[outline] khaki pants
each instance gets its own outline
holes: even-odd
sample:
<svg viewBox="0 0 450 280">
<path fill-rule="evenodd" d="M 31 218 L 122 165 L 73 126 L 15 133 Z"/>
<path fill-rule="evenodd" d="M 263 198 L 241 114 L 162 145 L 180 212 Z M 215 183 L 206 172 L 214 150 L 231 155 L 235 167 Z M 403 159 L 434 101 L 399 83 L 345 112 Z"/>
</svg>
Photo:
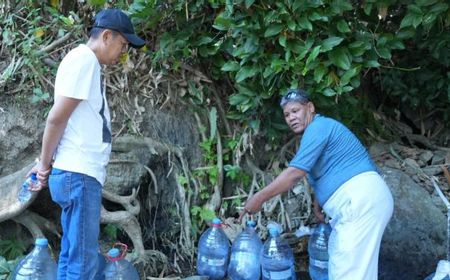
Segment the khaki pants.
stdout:
<svg viewBox="0 0 450 280">
<path fill-rule="evenodd" d="M 331 219 L 330 223 L 333 229 L 329 241 L 329 280 L 376 280 L 378 277 L 378 260 L 380 245 L 383 233 L 387 224 L 393 213 L 393 199 L 389 188 L 379 174 L 375 172 L 365 172 L 352 178 L 341 186 L 323 206 L 324 211 L 329 215 Z"/>
</svg>

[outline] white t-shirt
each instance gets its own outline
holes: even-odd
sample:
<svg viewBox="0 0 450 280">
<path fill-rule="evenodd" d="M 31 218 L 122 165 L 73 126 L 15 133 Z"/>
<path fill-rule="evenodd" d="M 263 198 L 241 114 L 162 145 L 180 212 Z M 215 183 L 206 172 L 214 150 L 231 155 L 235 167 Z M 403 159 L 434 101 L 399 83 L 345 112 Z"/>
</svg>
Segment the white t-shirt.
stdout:
<svg viewBox="0 0 450 280">
<path fill-rule="evenodd" d="M 66 128 L 63 134 L 54 156 L 54 167 L 60 169 L 85 174 L 94 177 L 103 185 L 106 177 L 106 166 L 109 160 L 111 149 L 111 132 L 110 115 L 102 85 L 101 84 L 101 67 L 93 51 L 85 45 L 81 44 L 66 55 L 59 66 L 56 77 L 55 86 L 55 101 L 59 96 L 63 96 L 82 100 L 71 115 Z"/>
</svg>

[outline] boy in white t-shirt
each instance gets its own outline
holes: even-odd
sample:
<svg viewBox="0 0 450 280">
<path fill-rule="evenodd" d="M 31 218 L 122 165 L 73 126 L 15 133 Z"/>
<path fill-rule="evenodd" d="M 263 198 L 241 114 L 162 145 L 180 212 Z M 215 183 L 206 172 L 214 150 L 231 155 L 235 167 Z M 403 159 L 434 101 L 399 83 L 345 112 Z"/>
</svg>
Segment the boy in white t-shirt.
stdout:
<svg viewBox="0 0 450 280">
<path fill-rule="evenodd" d="M 61 249 L 58 265 L 58 279 L 93 279 L 97 271 L 99 226 L 101 205 L 101 191 L 106 175 L 106 168 L 111 150 L 111 128 L 109 111 L 101 78 L 101 65 L 112 65 L 118 63 L 120 56 L 126 52 L 129 44 L 133 47 L 141 47 L 146 43 L 135 34 L 131 21 L 125 13 L 117 9 L 106 9 L 98 12 L 88 42 L 70 51 L 63 59 L 58 69 L 55 84 L 55 98 L 53 107 L 49 113 L 43 137 L 40 161 L 29 173 L 36 173 L 41 184 L 33 189 L 37 191 L 49 185 L 52 199 L 62 207 L 61 220 L 63 235 L 61 241 Z"/>
</svg>

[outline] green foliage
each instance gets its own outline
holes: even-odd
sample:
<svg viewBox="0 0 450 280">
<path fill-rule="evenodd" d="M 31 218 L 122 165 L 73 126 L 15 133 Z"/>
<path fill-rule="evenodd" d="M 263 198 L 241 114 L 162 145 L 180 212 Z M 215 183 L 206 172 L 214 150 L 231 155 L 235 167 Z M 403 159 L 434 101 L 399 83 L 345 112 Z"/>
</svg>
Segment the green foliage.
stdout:
<svg viewBox="0 0 450 280">
<path fill-rule="evenodd" d="M 204 208 L 195 205 L 191 207 L 191 212 L 193 223 L 193 228 L 192 226 L 193 233 L 194 235 L 198 233 L 204 222 L 211 221 L 215 216 L 216 218 L 216 213 L 210 209 Z"/>
<path fill-rule="evenodd" d="M 53 78 L 56 73 L 57 60 L 55 61 L 55 55 L 46 51 L 46 47 L 69 32 L 79 33 L 81 29 L 80 20 L 76 14 L 72 12 L 67 16 L 63 15 L 51 6 L 44 4 L 37 6 L 31 1 L 16 1 L 11 10 L 0 14 L 0 20 L 2 24 L 0 27 L 0 42 L 5 48 L 1 49 L 9 59 L 6 69 L 0 69 L 0 85 L 6 84 L 13 85 L 16 91 L 21 91 L 30 96 L 31 103 L 47 103 L 51 101 L 51 97 L 48 93 L 53 91 Z M 28 84 L 19 84 L 26 80 Z"/>
<path fill-rule="evenodd" d="M 119 227 L 118 229 L 117 225 L 111 224 L 107 224 L 102 230 L 103 235 L 104 235 L 111 240 L 117 240 L 117 235 L 118 237 Z"/>
<path fill-rule="evenodd" d="M 408 48 L 396 54 L 396 67 L 383 68 L 381 74 L 373 77 L 386 92 L 392 101 L 402 106 L 410 108 L 416 111 L 422 116 L 429 114 L 437 114 L 437 118 L 443 120 L 443 123 L 449 124 L 450 116 L 449 108 L 450 104 L 450 54 L 450 5 L 441 1 L 415 1 L 415 3 L 408 5 L 406 14 L 401 21 L 397 35 L 403 39 Z"/>
<path fill-rule="evenodd" d="M 19 257 L 13 260 L 8 260 L 1 256 L 0 257 L 0 280 L 7 280 L 12 279 L 12 274 L 14 270 L 15 267 L 21 259 L 21 257 Z"/>
<path fill-rule="evenodd" d="M 213 78 L 222 79 L 225 73 L 234 87 L 234 92 L 227 97 L 230 105 L 227 117 L 244 123 L 272 139 L 280 130 L 280 123 L 273 123 L 273 112 L 278 99 L 288 88 L 299 87 L 306 88 L 315 100 L 322 96 L 329 97 L 331 101 L 340 100 L 344 95 L 353 94 L 360 86 L 362 76 L 373 70 L 399 63 L 397 54 L 405 52 L 406 44 L 414 45 L 418 42 L 413 39 L 418 29 L 427 30 L 427 34 L 448 34 L 448 3 L 442 0 L 430 1 L 417 0 L 406 6 L 401 0 L 381 1 L 369 0 L 360 5 L 348 0 L 329 0 L 307 1 L 303 0 L 281 1 L 208 1 L 204 0 L 188 1 L 179 0 L 164 4 L 155 0 L 145 6 L 146 1 L 134 1 L 133 11 L 139 17 L 144 10 L 159 11 L 161 23 L 167 23 L 170 17 L 172 23 L 163 25 L 164 32 L 160 39 L 159 49 L 155 52 L 155 61 L 170 63 L 176 70 L 182 60 L 194 60 L 207 65 Z M 407 94 L 401 96 L 411 102 L 418 98 Z M 440 33 L 433 31 L 436 26 L 440 26 Z M 329 101 L 330 109 L 335 105 Z M 388 89 L 389 94 L 395 92 Z M 195 92 L 194 87 L 189 90 Z"/>
<path fill-rule="evenodd" d="M 9 239 L 1 240 L 0 241 L 0 256 L 4 256 L 6 259 L 11 260 L 23 255 L 26 249 L 25 244 L 21 241 L 14 238 Z"/>
</svg>

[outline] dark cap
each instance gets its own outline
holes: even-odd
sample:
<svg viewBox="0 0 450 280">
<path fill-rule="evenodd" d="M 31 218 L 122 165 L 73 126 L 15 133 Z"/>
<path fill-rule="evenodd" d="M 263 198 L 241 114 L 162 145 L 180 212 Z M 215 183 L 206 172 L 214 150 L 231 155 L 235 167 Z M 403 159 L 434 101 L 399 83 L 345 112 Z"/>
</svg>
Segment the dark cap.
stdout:
<svg viewBox="0 0 450 280">
<path fill-rule="evenodd" d="M 125 37 L 131 46 L 135 48 L 139 48 L 145 45 L 145 41 L 139 37 L 135 34 L 133 26 L 129 17 L 122 11 L 118 9 L 111 8 L 100 11 L 96 16 L 95 21 L 93 27 L 109 29 L 118 32 Z"/>
<path fill-rule="evenodd" d="M 287 103 L 291 102 L 308 103 L 309 101 L 308 95 L 305 90 L 299 89 L 291 89 L 281 98 L 280 105 L 282 107 L 284 107 Z"/>
</svg>

